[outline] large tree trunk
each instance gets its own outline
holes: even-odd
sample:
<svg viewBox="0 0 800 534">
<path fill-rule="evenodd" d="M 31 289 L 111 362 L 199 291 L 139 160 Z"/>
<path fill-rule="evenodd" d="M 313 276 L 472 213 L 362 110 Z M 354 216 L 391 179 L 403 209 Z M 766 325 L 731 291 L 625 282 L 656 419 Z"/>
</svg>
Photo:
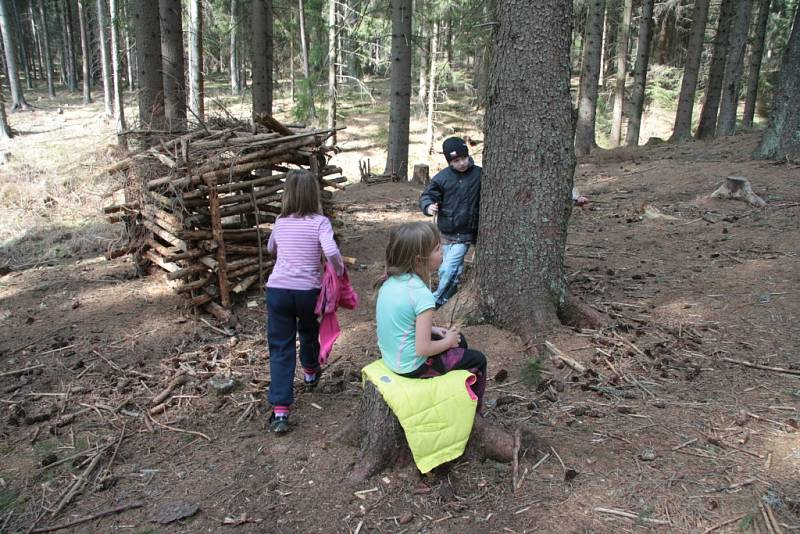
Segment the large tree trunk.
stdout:
<svg viewBox="0 0 800 534">
<path fill-rule="evenodd" d="M 497 2 L 494 7 L 495 33 L 485 124 L 484 172 L 482 182 L 479 235 L 476 261 L 478 288 L 482 309 L 492 321 L 525 337 L 544 331 L 558 322 L 557 312 L 568 300 L 564 265 L 567 225 L 571 211 L 571 196 L 575 158 L 572 142 L 573 119 L 569 88 L 570 72 L 570 29 L 572 13 L 572 0 L 549 0 L 521 9 L 511 2 Z M 587 48 L 595 48 L 595 54 L 584 61 L 584 70 L 592 70 L 596 82 L 604 1 L 593 2 L 595 33 Z"/>
<path fill-rule="evenodd" d="M 303 64 L 305 98 L 307 99 L 307 111 L 309 119 L 316 120 L 316 116 L 314 89 L 314 84 L 310 74 L 309 55 L 309 48 L 305 21 L 304 0 L 298 0 L 298 9 L 300 26 L 301 52 Z"/>
<path fill-rule="evenodd" d="M 67 84 L 69 92 L 77 92 L 78 88 L 77 60 L 76 58 L 75 39 L 73 29 L 73 23 L 71 3 L 69 0 L 64 0 L 62 6 L 62 17 L 64 28 L 64 37 L 66 40 L 65 46 L 67 65 L 66 64 L 67 74 Z"/>
<path fill-rule="evenodd" d="M 642 8 L 637 47 L 637 56 L 634 68 L 634 84 L 631 91 L 630 102 L 630 115 L 626 135 L 626 145 L 631 146 L 638 146 L 646 85 L 653 23 L 654 0 L 642 0 Z"/>
<path fill-rule="evenodd" d="M 180 0 L 159 0 L 159 11 L 161 27 L 161 49 L 163 73 L 164 104 L 167 127 L 170 131 L 185 131 L 187 114 L 186 109 L 186 88 L 182 20 L 182 8 Z"/>
<path fill-rule="evenodd" d="M 733 135 L 735 132 L 741 79 L 752 10 L 752 0 L 737 0 L 734 19 L 730 36 L 717 128 L 717 136 Z"/>
<path fill-rule="evenodd" d="M 82 55 L 83 77 L 83 102 L 87 104 L 92 102 L 91 91 L 91 57 L 89 51 L 89 40 L 86 15 L 86 0 L 78 0 L 78 9 L 81 45 Z"/>
<path fill-rule="evenodd" d="M 625 0 L 623 10 L 622 25 L 618 33 L 617 46 L 617 68 L 615 88 L 615 96 L 612 123 L 612 128 L 609 142 L 612 147 L 619 146 L 621 139 L 625 86 L 628 65 L 627 60 L 630 29 L 631 22 L 632 0 Z"/>
<path fill-rule="evenodd" d="M 586 41 L 582 63 L 580 82 L 580 92 L 577 123 L 575 129 L 575 153 L 579 156 L 587 155 L 596 146 L 595 137 L 595 125 L 598 84 L 601 66 L 601 50 L 605 8 L 605 0 L 592 0 L 588 7 Z"/>
<path fill-rule="evenodd" d="M 696 88 L 704 42 L 704 35 L 708 17 L 710 0 L 695 0 L 691 30 L 688 47 L 675 121 L 671 140 L 683 140 L 691 138 L 691 126 Z"/>
<path fill-rule="evenodd" d="M 335 128 L 337 123 L 336 119 L 337 101 L 337 36 L 338 20 L 336 4 L 338 0 L 328 0 L 329 8 L 328 49 L 328 108 L 327 127 L 331 129 Z M 328 140 L 331 146 L 336 144 L 336 131 Z"/>
<path fill-rule="evenodd" d="M 31 66 L 26 39 L 26 34 L 23 30 L 16 2 L 12 0 L 10 6 L 16 33 L 15 40 L 20 56 L 20 60 L 25 74 L 27 90 L 33 89 Z"/>
<path fill-rule="evenodd" d="M 138 96 L 140 125 L 143 129 L 163 130 L 165 126 L 164 98 L 163 85 L 159 12 L 149 1 L 139 0 L 134 5 L 133 14 L 135 33 L 139 91 Z"/>
<path fill-rule="evenodd" d="M 127 75 L 128 88 L 131 92 L 135 91 L 136 85 L 136 73 L 138 72 L 137 61 L 137 54 L 135 48 L 131 42 L 130 29 L 126 26 L 124 33 L 124 40 L 125 46 L 124 55 L 126 59 Z M 126 6 L 126 1 L 124 0 L 120 6 L 122 15 L 121 16 L 122 20 L 130 20 L 128 8 Z"/>
<path fill-rule="evenodd" d="M 435 132 L 434 121 L 437 65 L 436 62 L 438 43 L 438 25 L 435 21 L 431 27 L 430 54 L 430 63 L 429 74 L 430 82 L 429 89 L 427 93 L 428 99 L 427 105 L 426 130 L 426 154 L 431 155 L 434 151 L 434 136 Z"/>
<path fill-rule="evenodd" d="M 714 137 L 716 133 L 717 116 L 719 105 L 728 49 L 731 23 L 734 11 L 733 0 L 722 0 L 716 37 L 714 43 L 713 55 L 706 88 L 705 98 L 696 134 L 697 139 L 706 139 Z"/>
<path fill-rule="evenodd" d="M 203 21 L 202 0 L 189 0 L 189 13 L 190 17 L 189 26 L 189 108 L 194 116 L 195 120 L 204 121 L 204 95 L 203 58 Z"/>
<path fill-rule="evenodd" d="M 44 78 L 43 55 L 42 32 L 39 26 L 39 22 L 34 14 L 33 0 L 29 0 L 27 12 L 31 31 L 30 30 L 29 36 L 32 41 L 33 59 L 32 63 L 34 68 L 33 72 L 35 78 L 40 79 Z M 27 27 L 25 31 L 27 32 Z"/>
<path fill-rule="evenodd" d="M 240 71 L 239 46 L 238 37 L 239 29 L 238 6 L 238 0 L 230 0 L 230 64 L 229 62 L 230 75 L 231 93 L 237 96 L 241 94 L 242 90 Z"/>
<path fill-rule="evenodd" d="M 418 84 L 418 96 L 417 101 L 420 106 L 424 107 L 427 103 L 428 75 L 430 43 L 431 43 L 430 26 L 427 20 L 422 20 L 420 26 L 420 41 L 421 45 L 419 48 L 420 64 Z M 417 3 L 417 9 L 419 13 L 421 3 Z"/>
<path fill-rule="evenodd" d="M 109 0 L 110 4 L 111 32 L 111 52 L 112 70 L 114 93 L 114 112 L 116 119 L 116 130 L 119 144 L 123 149 L 127 148 L 127 143 L 126 138 L 123 134 L 126 128 L 124 109 L 123 90 L 121 81 L 120 46 L 119 28 L 121 24 L 118 0 Z"/>
<path fill-rule="evenodd" d="M 3 43 L 8 81 L 12 98 L 11 111 L 26 110 L 30 108 L 25 99 L 22 86 L 20 82 L 16 59 L 15 33 L 13 23 L 11 19 L 12 14 L 9 7 L 10 0 L 0 0 L 0 32 L 2 32 Z"/>
<path fill-rule="evenodd" d="M 748 73 L 748 79 L 743 118 L 743 128 L 752 128 L 755 113 L 757 97 L 759 77 L 763 54 L 769 11 L 771 0 L 760 0 L 753 43 L 752 42 Z"/>
<path fill-rule="evenodd" d="M 252 70 L 253 118 L 272 114 L 273 95 L 272 80 L 273 58 L 273 13 L 271 0 L 254 0 L 252 4 L 251 20 L 252 24 L 252 41 L 251 52 Z"/>
<path fill-rule="evenodd" d="M 48 89 L 48 95 L 50 99 L 56 97 L 53 76 L 53 64 L 49 33 L 47 27 L 47 19 L 44 8 L 43 1 L 45 0 L 38 0 L 37 6 L 42 32 L 42 36 L 43 52 L 45 59 L 46 76 Z"/>
<path fill-rule="evenodd" d="M 0 86 L 0 140 L 4 140 L 9 139 L 13 137 L 13 132 L 9 126 L 5 109 L 5 104 L 4 97 L 2 92 L 2 88 Z"/>
<path fill-rule="evenodd" d="M 98 37 L 101 56 L 104 97 L 104 108 L 106 117 L 112 117 L 114 113 L 113 104 L 113 89 L 111 75 L 111 65 L 108 38 L 108 34 L 106 30 L 107 24 L 106 10 L 107 8 L 106 0 L 96 0 L 98 31 Z"/>
<path fill-rule="evenodd" d="M 800 6 L 797 6 L 792 31 L 783 56 L 777 89 L 774 99 L 769 124 L 763 135 L 762 140 L 756 152 L 756 157 L 767 159 L 778 159 L 789 158 L 796 161 L 800 161 L 800 97 L 800 33 Z"/>
<path fill-rule="evenodd" d="M 391 82 L 390 89 L 390 111 L 387 160 L 384 174 L 389 174 L 401 181 L 406 181 L 408 176 L 409 131 L 410 115 L 411 71 L 412 17 L 412 0 L 391 0 L 392 12 Z"/>
</svg>

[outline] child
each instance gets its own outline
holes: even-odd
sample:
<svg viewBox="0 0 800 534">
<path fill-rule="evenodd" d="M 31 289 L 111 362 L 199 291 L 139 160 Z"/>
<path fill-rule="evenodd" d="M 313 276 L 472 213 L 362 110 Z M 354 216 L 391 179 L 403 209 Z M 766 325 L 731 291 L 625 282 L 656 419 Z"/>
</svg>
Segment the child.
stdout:
<svg viewBox="0 0 800 534">
<path fill-rule="evenodd" d="M 290 406 L 293 402 L 293 381 L 296 363 L 296 335 L 300 337 L 300 359 L 304 374 L 304 385 L 310 389 L 317 385 L 321 369 L 319 363 L 319 325 L 315 312 L 321 281 L 321 252 L 340 276 L 344 271 L 343 260 L 334 239 L 330 220 L 321 214 L 319 189 L 315 177 L 306 170 L 292 170 L 287 175 L 283 195 L 281 213 L 275 223 L 267 245 L 267 250 L 276 260 L 267 282 L 267 333 L 270 356 L 271 381 L 267 398 L 274 409 L 269 421 L 271 431 L 281 434 L 289 430 L 288 418 Z"/>
<path fill-rule="evenodd" d="M 402 376 L 414 378 L 427 378 L 441 375 L 455 369 L 466 369 L 476 374 L 477 380 L 471 387 L 478 399 L 478 413 L 482 412 L 482 402 L 486 379 L 486 358 L 481 352 L 469 349 L 465 339 L 456 328 L 446 329 L 432 326 L 435 299 L 428 286 L 431 273 L 441 266 L 442 258 L 441 236 L 433 225 L 423 222 L 414 222 L 401 225 L 392 230 L 386 252 L 386 263 L 384 276 L 375 284 L 379 289 L 376 307 L 376 317 L 378 344 L 385 364 L 393 371 Z"/>
<path fill-rule="evenodd" d="M 443 151 L 449 166 L 436 174 L 420 197 L 420 208 L 426 216 L 438 215 L 437 225 L 443 237 L 443 260 L 439 270 L 439 282 L 434 296 L 437 308 L 443 305 L 457 290 L 459 279 L 463 271 L 463 262 L 471 244 L 475 243 L 478 229 L 482 168 L 475 165 L 469 154 L 467 145 L 462 138 L 452 137 L 445 140 L 443 144 Z"/>
</svg>

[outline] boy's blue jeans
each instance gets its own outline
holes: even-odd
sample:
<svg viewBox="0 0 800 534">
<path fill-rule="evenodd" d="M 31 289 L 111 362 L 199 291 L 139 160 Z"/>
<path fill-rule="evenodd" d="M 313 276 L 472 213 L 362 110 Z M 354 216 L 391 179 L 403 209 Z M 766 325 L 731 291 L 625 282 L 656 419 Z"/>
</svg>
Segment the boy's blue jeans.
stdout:
<svg viewBox="0 0 800 534">
<path fill-rule="evenodd" d="M 443 260 L 438 272 L 439 276 L 439 280 L 437 288 L 434 294 L 437 308 L 442 306 L 457 290 L 460 277 L 463 272 L 463 267 L 464 259 L 470 247 L 470 243 L 451 243 L 442 245 Z"/>
<path fill-rule="evenodd" d="M 314 312 L 320 289 L 306 290 L 297 290 L 274 288 L 268 288 L 266 297 L 267 311 L 267 334 L 270 357 L 270 381 L 268 400 L 274 406 L 290 406 L 293 402 L 293 384 L 296 365 L 296 338 L 298 333 L 300 340 L 300 361 L 303 368 L 319 370 L 319 324 Z"/>
</svg>

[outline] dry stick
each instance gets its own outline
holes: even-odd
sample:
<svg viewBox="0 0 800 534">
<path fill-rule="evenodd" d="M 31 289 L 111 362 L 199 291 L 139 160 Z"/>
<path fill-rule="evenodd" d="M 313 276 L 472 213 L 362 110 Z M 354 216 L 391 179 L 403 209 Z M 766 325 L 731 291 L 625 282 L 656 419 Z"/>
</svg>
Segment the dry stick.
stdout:
<svg viewBox="0 0 800 534">
<path fill-rule="evenodd" d="M 6 372 L 0 373 L 0 378 L 4 377 L 20 375 L 25 373 L 29 371 L 44 367 L 44 364 L 40 364 L 29 367 Z"/>
<path fill-rule="evenodd" d="M 772 507 L 768 504 L 764 504 L 764 508 L 766 509 L 768 517 L 769 517 L 775 529 L 779 534 L 783 534 L 783 531 L 774 514 Z"/>
<path fill-rule="evenodd" d="M 531 469 L 531 472 L 535 470 L 542 464 L 551 456 L 550 453 L 546 453 Z"/>
<path fill-rule="evenodd" d="M 521 431 L 516 428 L 514 435 L 514 445 L 512 453 L 512 490 L 516 491 L 521 484 L 521 480 L 519 480 L 519 453 L 521 446 Z"/>
<path fill-rule="evenodd" d="M 37 338 L 32 341 L 13 349 L 7 353 L 7 356 L 10 356 L 29 347 L 66 328 L 69 326 L 62 326 L 50 331 L 43 335 Z"/>
<path fill-rule="evenodd" d="M 783 368 L 767 366 L 753 363 L 749 361 L 739 360 L 731 358 L 726 357 L 722 357 L 721 360 L 731 363 L 742 365 L 747 367 L 770 371 L 775 372 L 796 376 L 800 376 L 800 370 L 785 369 Z"/>
<path fill-rule="evenodd" d="M 40 470 L 45 470 L 54 467 L 72 460 L 89 454 L 96 451 L 100 447 L 98 446 L 88 449 L 87 449 L 49 464 L 38 468 Z"/>
<path fill-rule="evenodd" d="M 159 404 L 166 400 L 170 395 L 175 388 L 186 383 L 188 379 L 188 377 L 185 373 L 181 372 L 170 381 L 164 390 L 151 400 L 151 404 L 154 406 Z"/>
<path fill-rule="evenodd" d="M 138 502 L 120 506 L 102 511 L 89 516 L 82 517 L 67 523 L 35 529 L 30 532 L 35 533 L 39 533 L 50 532 L 67 528 L 99 518 L 108 515 L 114 514 L 131 509 L 142 507 L 144 505 Z"/>
<path fill-rule="evenodd" d="M 250 192 L 252 199 L 253 207 L 253 211 L 255 219 L 259 245 L 258 250 L 259 280 L 262 284 L 264 280 L 263 251 L 262 252 L 263 245 L 263 238 L 261 232 L 259 217 L 259 213 L 256 201 L 255 188 L 251 186 Z"/>
<path fill-rule="evenodd" d="M 210 442 L 213 440 L 210 437 L 200 432 L 182 429 L 174 427 L 160 423 L 154 419 L 148 414 L 146 414 L 147 418 L 153 423 L 161 427 L 175 432 L 184 433 L 200 436 Z"/>
<path fill-rule="evenodd" d="M 548 341 L 544 341 L 544 346 L 553 358 L 560 360 L 577 372 L 581 374 L 586 372 L 586 367 L 572 358 L 567 356 L 551 343 Z"/>
<path fill-rule="evenodd" d="M 749 514 L 744 513 L 713 526 L 704 531 L 702 534 L 709 534 L 712 532 L 730 524 L 740 520 L 747 516 Z"/>
<path fill-rule="evenodd" d="M 614 515 L 647 523 L 662 525 L 671 525 L 671 522 L 662 520 L 652 519 L 628 512 L 623 511 L 614 509 L 601 508 L 597 507 L 599 508 L 594 508 L 594 512 L 603 513 Z"/>
<path fill-rule="evenodd" d="M 121 431 L 120 437 L 112 454 L 112 456 L 107 465 L 105 470 L 109 473 L 115 459 L 120 446 L 125 436 L 125 433 L 127 422 L 126 420 Z"/>
<path fill-rule="evenodd" d="M 89 476 L 101 459 L 102 455 L 109 446 L 106 445 L 99 450 L 85 470 L 72 485 L 61 500 L 56 508 L 52 513 L 51 516 L 56 516 L 72 499 L 88 480 Z"/>
<path fill-rule="evenodd" d="M 764 521 L 767 530 L 769 534 L 778 534 L 772 525 L 762 502 L 758 507 Z"/>
</svg>

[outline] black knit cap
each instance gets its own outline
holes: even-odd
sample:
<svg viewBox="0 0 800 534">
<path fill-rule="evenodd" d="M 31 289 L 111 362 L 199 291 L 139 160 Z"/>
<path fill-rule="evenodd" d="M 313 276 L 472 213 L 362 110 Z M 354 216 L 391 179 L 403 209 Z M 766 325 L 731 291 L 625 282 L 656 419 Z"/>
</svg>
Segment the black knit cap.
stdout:
<svg viewBox="0 0 800 534">
<path fill-rule="evenodd" d="M 448 163 L 449 163 L 454 159 L 458 157 L 463 157 L 469 155 L 468 147 L 463 139 L 458 137 L 449 137 L 443 143 L 443 152 Z"/>
</svg>

